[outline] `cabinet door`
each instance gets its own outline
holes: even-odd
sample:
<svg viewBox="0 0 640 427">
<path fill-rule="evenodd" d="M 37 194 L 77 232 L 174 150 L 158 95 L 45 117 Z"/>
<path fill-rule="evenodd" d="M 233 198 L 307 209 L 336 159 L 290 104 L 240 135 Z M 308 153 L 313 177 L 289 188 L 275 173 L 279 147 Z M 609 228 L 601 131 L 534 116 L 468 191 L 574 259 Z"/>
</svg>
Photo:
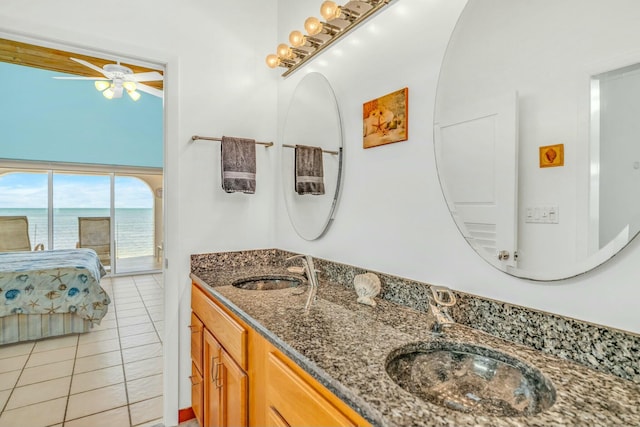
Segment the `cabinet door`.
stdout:
<svg viewBox="0 0 640 427">
<path fill-rule="evenodd" d="M 221 361 L 220 359 L 222 348 L 218 342 L 208 330 L 204 329 L 203 333 L 204 357 L 203 363 L 204 365 L 204 370 L 203 374 L 204 378 L 204 398 L 203 402 L 204 410 L 204 427 L 222 427 L 222 412 L 219 383 L 221 383 L 220 370 Z"/>
<path fill-rule="evenodd" d="M 355 426 L 353 422 L 319 393 L 275 354 L 270 352 L 267 357 L 267 421 L 275 426 L 281 426 L 283 421 L 286 425 L 297 426 Z M 281 419 L 275 417 L 276 413 Z"/>
<path fill-rule="evenodd" d="M 199 426 L 203 426 L 203 405 L 204 385 L 202 376 L 200 372 L 195 365 L 195 363 L 192 363 L 192 374 L 191 378 L 192 388 L 192 407 Z"/>
<path fill-rule="evenodd" d="M 269 407 L 267 414 L 267 422 L 266 427 L 290 427 L 289 425 L 277 411 L 274 407 Z"/>
<path fill-rule="evenodd" d="M 222 413 L 223 418 L 222 423 L 223 426 L 246 427 L 248 419 L 248 408 L 247 375 L 223 349 L 221 352 L 221 372 L 222 380 L 220 389 Z"/>
<path fill-rule="evenodd" d="M 192 311 L 191 316 L 191 322 L 190 326 L 191 332 L 191 353 L 192 361 L 200 373 L 203 373 L 202 362 L 203 331 L 203 323 Z"/>
<path fill-rule="evenodd" d="M 204 427 L 246 427 L 248 423 L 248 410 L 247 375 L 237 364 L 208 330 L 204 329 L 204 372 L 205 377 L 204 386 Z"/>
</svg>

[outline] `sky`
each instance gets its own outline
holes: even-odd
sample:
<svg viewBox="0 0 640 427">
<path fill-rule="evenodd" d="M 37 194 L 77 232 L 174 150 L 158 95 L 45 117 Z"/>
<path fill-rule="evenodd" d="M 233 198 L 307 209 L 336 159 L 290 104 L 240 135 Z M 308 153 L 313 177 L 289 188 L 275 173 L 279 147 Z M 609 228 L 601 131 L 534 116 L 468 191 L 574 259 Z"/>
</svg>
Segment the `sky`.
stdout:
<svg viewBox="0 0 640 427">
<path fill-rule="evenodd" d="M 53 195 L 54 208 L 110 208 L 110 177 L 94 175 L 54 174 L 53 179 Z M 7 208 L 47 208 L 47 181 L 48 175 L 44 173 L 8 173 L 0 176 L 0 209 Z M 115 208 L 153 208 L 153 192 L 146 183 L 134 177 L 115 177 Z"/>
</svg>

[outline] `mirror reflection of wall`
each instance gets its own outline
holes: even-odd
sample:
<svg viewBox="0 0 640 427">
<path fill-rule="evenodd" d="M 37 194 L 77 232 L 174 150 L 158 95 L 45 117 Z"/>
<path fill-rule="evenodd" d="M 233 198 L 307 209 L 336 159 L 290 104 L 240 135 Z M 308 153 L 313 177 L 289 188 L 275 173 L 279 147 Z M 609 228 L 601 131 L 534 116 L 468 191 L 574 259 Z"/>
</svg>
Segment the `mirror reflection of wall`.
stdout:
<svg viewBox="0 0 640 427">
<path fill-rule="evenodd" d="M 465 236 L 482 257 L 498 268 L 515 276 L 539 280 L 556 280 L 573 276 L 594 268 L 621 250 L 637 232 L 640 210 L 630 196 L 640 176 L 640 156 L 624 143 L 640 135 L 640 130 L 632 112 L 640 98 L 631 77 L 622 78 L 611 70 L 624 69 L 625 76 L 638 72 L 626 67 L 640 62 L 640 27 L 636 24 L 640 11 L 640 2 L 633 0 L 562 0 L 469 0 L 456 26 L 443 61 L 436 101 L 436 149 L 439 173 L 445 195 L 459 228 L 464 232 L 464 213 L 452 201 L 446 186 L 480 165 L 454 168 L 444 166 L 440 154 L 447 151 L 438 135 L 454 111 L 517 93 L 516 117 L 517 131 L 513 137 L 516 157 L 515 225 L 512 238 L 516 245 L 509 252 L 517 251 L 517 259 L 498 259 L 499 245 L 480 245 L 482 238 Z M 539 147 L 564 143 L 564 166 L 540 168 Z M 601 111 L 608 111 L 594 124 L 594 80 L 599 81 Z M 542 215 L 550 209 L 555 211 L 555 221 L 527 218 L 527 213 Z M 629 95 L 615 106 L 610 105 L 615 92 Z"/>
<path fill-rule="evenodd" d="M 290 221 L 298 235 L 306 240 L 313 240 L 322 236 L 330 226 L 335 210 L 339 191 L 343 158 L 342 152 L 343 140 L 341 120 L 335 95 L 327 79 L 321 73 L 313 72 L 304 76 L 294 90 L 285 121 L 283 132 L 283 146 L 281 147 L 283 192 Z M 322 166 L 324 178 L 324 195 L 300 194 L 296 192 L 295 177 L 295 145 L 301 145 L 321 148 L 324 152 L 322 156 Z"/>
<path fill-rule="evenodd" d="M 592 145 L 602 148 L 593 153 L 593 157 L 598 159 L 600 173 L 596 175 L 600 183 L 592 189 L 592 200 L 597 202 L 597 210 L 592 213 L 597 222 L 597 229 L 592 234 L 598 238 L 594 238 L 594 249 L 600 249 L 617 236 L 625 227 L 629 226 L 628 234 L 631 238 L 640 230 L 640 198 L 628 196 L 637 193 L 640 185 L 640 144 L 637 143 L 640 132 L 640 63 L 603 73 L 592 78 L 592 129 L 599 128 L 592 135 Z"/>
</svg>

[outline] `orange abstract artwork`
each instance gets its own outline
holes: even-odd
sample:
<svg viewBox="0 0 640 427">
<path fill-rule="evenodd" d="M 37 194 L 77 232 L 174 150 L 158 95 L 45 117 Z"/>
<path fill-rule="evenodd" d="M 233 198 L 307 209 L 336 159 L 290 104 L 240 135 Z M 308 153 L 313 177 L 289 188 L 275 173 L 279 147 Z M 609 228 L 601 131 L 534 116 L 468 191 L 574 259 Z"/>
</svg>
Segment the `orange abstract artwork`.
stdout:
<svg viewBox="0 0 640 427">
<path fill-rule="evenodd" d="M 363 148 L 369 148 L 381 145 L 408 140 L 408 88 L 405 88 L 367 102 L 363 104 Z"/>
<path fill-rule="evenodd" d="M 539 147 L 539 164 L 541 168 L 545 167 L 549 167 L 564 166 L 564 144 L 555 144 L 557 145 L 543 146 Z"/>
</svg>

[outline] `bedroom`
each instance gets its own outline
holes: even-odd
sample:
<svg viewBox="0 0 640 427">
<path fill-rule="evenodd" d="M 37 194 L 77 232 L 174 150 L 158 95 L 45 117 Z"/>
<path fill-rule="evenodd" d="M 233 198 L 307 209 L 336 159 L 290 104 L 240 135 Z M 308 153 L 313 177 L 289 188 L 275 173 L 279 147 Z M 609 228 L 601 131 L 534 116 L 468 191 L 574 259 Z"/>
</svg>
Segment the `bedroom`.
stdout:
<svg viewBox="0 0 640 427">
<path fill-rule="evenodd" d="M 162 210 L 162 100 L 145 94 L 136 102 L 129 98 L 108 100 L 93 88 L 93 81 L 58 80 L 53 77 L 73 75 L 61 72 L 72 53 L 56 51 L 62 66 L 31 64 L 26 52 L 36 52 L 40 61 L 51 60 L 47 50 L 2 39 L 1 49 L 16 62 L 34 67 L 0 61 L 3 91 L 12 102 L 13 109 L 4 110 L 2 122 L 2 140 L 16 143 L 2 145 L 0 167 L 0 246 L 15 244 L 7 217 L 17 225 L 20 240 L 28 239 L 27 246 L 13 249 L 27 252 L 2 253 L 3 316 L 0 322 L 0 357 L 4 363 L 0 377 L 1 425 L 7 423 L 25 411 L 33 413 L 38 404 L 56 405 L 38 413 L 57 417 L 62 407 L 69 425 L 89 422 L 87 416 L 113 408 L 89 409 L 96 406 L 81 401 L 111 401 L 116 409 L 109 414 L 115 420 L 126 419 L 126 424 L 138 425 L 161 418 L 162 373 L 163 287 L 161 272 L 163 219 Z M 106 250 L 100 260 L 106 271 L 95 264 L 97 259 L 78 258 L 79 246 Z M 95 224 L 106 224 L 100 248 L 89 241 L 96 232 L 87 228 Z M 28 286 L 13 286 L 7 270 L 19 270 L 12 277 L 29 281 Z M 11 313 L 46 313 L 50 311 L 67 314 L 18 316 Z M 111 399 L 100 398 L 100 394 L 112 393 Z M 40 126 L 31 126 L 36 118 Z M 39 245 L 46 250 L 34 250 Z"/>
</svg>

